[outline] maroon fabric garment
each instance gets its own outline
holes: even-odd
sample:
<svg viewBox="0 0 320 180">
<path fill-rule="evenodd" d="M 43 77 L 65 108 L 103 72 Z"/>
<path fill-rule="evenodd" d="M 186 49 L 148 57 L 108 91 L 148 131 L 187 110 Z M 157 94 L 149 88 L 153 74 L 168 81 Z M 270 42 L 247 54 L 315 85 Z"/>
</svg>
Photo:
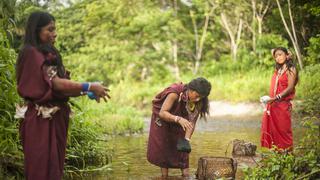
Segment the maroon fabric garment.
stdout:
<svg viewBox="0 0 320 180">
<path fill-rule="evenodd" d="M 176 101 L 170 111 L 173 114 L 184 118 L 189 120 L 188 113 L 186 109 L 186 104 L 187 98 L 186 93 L 186 89 L 184 84 L 180 83 L 181 84 L 174 84 L 164 90 L 156 96 L 152 102 L 153 104 L 152 113 L 148 143 L 147 158 L 149 162 L 157 166 L 164 168 L 189 168 L 189 154 L 182 152 L 178 152 L 176 146 L 179 138 L 184 138 L 185 133 L 180 125 L 176 123 L 170 123 L 163 120 L 159 119 L 159 112 L 165 99 L 169 93 L 175 93 L 181 97 L 180 101 Z"/>
<path fill-rule="evenodd" d="M 18 94 L 28 102 L 28 109 L 20 125 L 20 134 L 22 141 L 25 163 L 25 176 L 27 180 L 57 180 L 62 179 L 66 145 L 67 133 L 70 109 L 67 104 L 68 98 L 57 92 L 52 89 L 52 84 L 44 68 L 44 63 L 45 59 L 44 55 L 35 48 L 30 46 L 24 48 L 19 58 L 18 81 Z M 48 107 L 57 106 L 60 108 L 52 117 L 51 119 L 45 119 L 37 115 L 36 104 Z"/>
</svg>

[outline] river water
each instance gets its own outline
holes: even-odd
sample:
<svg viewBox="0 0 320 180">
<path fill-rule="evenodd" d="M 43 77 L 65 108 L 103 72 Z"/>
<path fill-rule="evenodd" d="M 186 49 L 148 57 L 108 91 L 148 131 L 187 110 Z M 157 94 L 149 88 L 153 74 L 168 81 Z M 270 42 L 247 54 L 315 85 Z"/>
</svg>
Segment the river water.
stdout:
<svg viewBox="0 0 320 180">
<path fill-rule="evenodd" d="M 230 141 L 234 139 L 241 139 L 252 142 L 258 146 L 258 152 L 260 149 L 259 144 L 261 120 L 261 116 L 255 116 L 254 117 L 230 118 L 226 117 L 220 118 L 209 119 L 205 122 L 204 120 L 199 120 L 191 141 L 192 151 L 190 155 L 190 174 L 194 175 L 197 168 L 198 159 L 202 156 L 225 156 L 226 149 L 228 149 L 227 156 L 231 158 L 231 146 L 227 148 Z M 99 180 L 110 179 L 128 179 L 132 180 L 149 179 L 160 179 L 160 170 L 158 167 L 151 164 L 146 160 L 146 151 L 149 127 L 149 121 L 147 118 L 145 125 L 145 131 L 141 134 L 126 136 L 117 136 L 113 138 L 108 142 L 114 150 L 112 158 L 112 170 L 105 174 L 95 175 L 81 179 L 95 179 Z M 174 169 L 169 171 L 170 179 L 180 179 L 181 171 L 176 169 Z M 238 165 L 237 179 L 241 179 L 242 175 L 241 170 Z M 294 123 L 294 134 L 297 134 L 298 127 L 297 123 Z"/>
</svg>

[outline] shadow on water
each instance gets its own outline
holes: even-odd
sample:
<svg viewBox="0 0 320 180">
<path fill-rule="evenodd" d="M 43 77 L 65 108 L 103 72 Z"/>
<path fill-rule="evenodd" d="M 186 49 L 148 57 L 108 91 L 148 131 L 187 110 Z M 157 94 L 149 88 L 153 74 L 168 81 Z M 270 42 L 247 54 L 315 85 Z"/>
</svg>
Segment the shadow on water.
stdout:
<svg viewBox="0 0 320 180">
<path fill-rule="evenodd" d="M 230 141 L 234 139 L 243 139 L 255 143 L 258 147 L 258 152 L 260 143 L 259 141 L 260 135 L 261 116 L 240 120 L 236 120 L 231 118 L 210 120 L 205 121 L 201 120 L 198 121 L 197 126 L 192 138 L 191 144 L 193 148 L 190 157 L 190 174 L 194 175 L 197 168 L 198 159 L 202 156 L 225 156 L 225 152 Z M 149 126 L 149 119 L 146 122 L 145 132 L 142 134 L 130 136 L 119 136 L 115 137 L 109 141 L 114 150 L 114 153 L 112 161 L 112 171 L 106 175 L 100 175 L 87 178 L 89 179 L 98 179 L 96 180 L 111 179 L 160 179 L 160 170 L 158 167 L 151 164 L 146 160 L 146 151 Z M 180 179 L 181 172 L 177 169 L 170 169 L 169 173 L 171 177 L 170 179 Z M 228 149 L 227 157 L 231 157 L 231 145 Z M 237 179 L 241 179 L 241 168 L 240 170 L 240 176 L 237 172 Z M 298 130 L 297 125 L 293 124 L 294 131 Z"/>
</svg>

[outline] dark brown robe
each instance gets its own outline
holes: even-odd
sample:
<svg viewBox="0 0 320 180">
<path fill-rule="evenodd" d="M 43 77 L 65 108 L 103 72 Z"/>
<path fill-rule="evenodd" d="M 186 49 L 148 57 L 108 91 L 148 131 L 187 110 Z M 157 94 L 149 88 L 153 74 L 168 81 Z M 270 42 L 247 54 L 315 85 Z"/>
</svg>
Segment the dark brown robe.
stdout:
<svg viewBox="0 0 320 180">
<path fill-rule="evenodd" d="M 157 166 L 164 168 L 178 168 L 183 169 L 189 167 L 189 154 L 184 152 L 177 152 L 177 142 L 179 138 L 184 138 L 185 133 L 180 125 L 176 123 L 167 122 L 159 118 L 159 112 L 165 99 L 169 93 L 175 93 L 179 96 L 179 100 L 175 102 L 173 106 L 170 111 L 170 113 L 195 122 L 198 119 L 190 119 L 186 107 L 187 98 L 186 91 L 186 86 L 181 83 L 179 84 L 174 84 L 167 88 L 157 95 L 153 101 L 152 113 L 148 143 L 147 158 L 149 162 Z"/>
<path fill-rule="evenodd" d="M 67 103 L 68 99 L 69 98 L 53 90 L 51 82 L 47 73 L 44 69 L 45 56 L 34 47 L 28 46 L 23 49 L 19 58 L 20 63 L 18 67 L 18 92 L 20 96 L 26 100 L 28 108 L 24 118 L 21 122 L 20 127 L 20 134 L 22 141 L 24 156 L 25 174 L 26 180 L 57 180 L 62 179 L 64 165 L 68 125 L 70 109 Z M 60 108 L 52 117 L 51 119 L 42 117 L 41 115 L 37 115 L 36 105 L 48 107 L 57 106 Z"/>
</svg>

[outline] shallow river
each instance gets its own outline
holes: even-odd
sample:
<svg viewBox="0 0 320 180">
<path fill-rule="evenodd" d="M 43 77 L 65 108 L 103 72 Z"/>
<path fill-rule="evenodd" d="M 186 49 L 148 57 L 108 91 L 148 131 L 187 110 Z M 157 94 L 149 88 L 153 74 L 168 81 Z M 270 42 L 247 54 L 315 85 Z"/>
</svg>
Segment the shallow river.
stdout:
<svg viewBox="0 0 320 180">
<path fill-rule="evenodd" d="M 192 151 L 190 155 L 190 174 L 194 175 L 196 171 L 199 157 L 204 156 L 225 156 L 225 152 L 230 141 L 234 139 L 241 139 L 255 143 L 258 147 L 259 152 L 260 125 L 261 121 L 259 116 L 257 117 L 252 117 L 249 119 L 241 118 L 243 119 L 234 119 L 230 118 L 209 120 L 206 122 L 199 120 L 197 124 L 196 129 L 191 141 Z M 149 126 L 149 121 L 146 119 L 145 128 L 145 132 L 142 134 L 130 136 L 121 136 L 113 138 L 109 143 L 114 147 L 114 152 L 112 162 L 112 171 L 105 175 L 98 175 L 85 178 L 83 179 L 95 179 L 99 180 L 110 179 L 131 179 L 135 180 L 146 179 L 160 179 L 160 169 L 157 167 L 149 163 L 146 159 L 146 151 Z M 181 172 L 175 169 L 168 172 L 172 179 L 179 179 Z M 298 125 L 294 122 L 294 135 L 301 134 L 296 131 L 299 130 Z M 238 167 L 237 179 L 241 179 L 241 168 Z M 227 156 L 231 157 L 231 146 L 229 146 Z M 295 135 L 295 142 L 297 138 Z"/>
</svg>

